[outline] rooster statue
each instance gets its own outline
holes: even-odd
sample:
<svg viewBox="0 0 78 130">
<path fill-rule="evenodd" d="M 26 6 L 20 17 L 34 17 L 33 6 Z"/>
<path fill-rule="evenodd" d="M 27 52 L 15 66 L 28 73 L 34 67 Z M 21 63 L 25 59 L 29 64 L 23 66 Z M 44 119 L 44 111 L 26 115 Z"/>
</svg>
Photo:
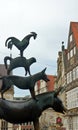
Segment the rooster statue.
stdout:
<svg viewBox="0 0 78 130">
<path fill-rule="evenodd" d="M 6 46 L 11 49 L 12 49 L 12 46 L 15 45 L 20 51 L 20 56 L 22 57 L 23 56 L 23 52 L 25 49 L 25 47 L 26 49 L 29 44 L 29 41 L 32 36 L 35 40 L 37 36 L 38 35 L 34 32 L 30 32 L 32 33 L 24 37 L 22 41 L 21 41 L 18 39 L 14 37 L 10 37 L 6 40 L 5 45 Z"/>
</svg>

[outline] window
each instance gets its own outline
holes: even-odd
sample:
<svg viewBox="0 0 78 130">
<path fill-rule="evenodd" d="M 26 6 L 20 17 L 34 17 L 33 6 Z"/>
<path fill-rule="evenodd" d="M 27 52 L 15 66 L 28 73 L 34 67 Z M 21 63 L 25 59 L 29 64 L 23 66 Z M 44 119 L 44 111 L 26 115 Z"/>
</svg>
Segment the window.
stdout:
<svg viewBox="0 0 78 130">
<path fill-rule="evenodd" d="M 70 57 L 69 51 L 68 54 L 68 61 Z"/>
<path fill-rule="evenodd" d="M 74 130 L 78 130 L 78 116 L 77 118 L 76 116 L 72 118 L 73 122 L 72 120 L 73 124 L 73 128 Z"/>
<path fill-rule="evenodd" d="M 75 88 L 66 93 L 67 97 L 67 108 L 70 109 L 78 107 L 78 100 L 77 102 L 78 98 L 78 87 Z M 72 100 L 71 101 L 71 99 L 72 99 Z"/>
<path fill-rule="evenodd" d="M 74 68 L 73 71 L 73 80 L 77 79 L 76 78 L 76 68 Z"/>
<path fill-rule="evenodd" d="M 70 50 L 70 57 L 74 56 L 73 55 L 73 50 Z"/>
<path fill-rule="evenodd" d="M 67 73 L 67 84 L 69 84 L 69 81 L 70 77 L 69 73 Z"/>
<path fill-rule="evenodd" d="M 76 68 L 76 78 L 78 78 L 78 65 Z"/>
<path fill-rule="evenodd" d="M 72 42 L 72 33 L 70 36 L 70 42 Z"/>
<path fill-rule="evenodd" d="M 2 120 L 1 123 L 1 130 L 8 130 L 8 123 L 7 122 Z"/>
<path fill-rule="evenodd" d="M 73 53 L 75 56 L 76 52 L 76 45 L 73 49 Z"/>
<path fill-rule="evenodd" d="M 67 84 L 71 83 L 72 81 L 78 78 L 78 66 L 74 68 L 73 69 L 73 70 L 67 73 Z"/>
<path fill-rule="evenodd" d="M 70 82 L 72 82 L 72 71 L 69 72 L 70 78 Z"/>
<path fill-rule="evenodd" d="M 71 81 L 72 83 L 72 71 L 71 71 L 67 73 L 67 83 L 68 85 Z"/>
</svg>

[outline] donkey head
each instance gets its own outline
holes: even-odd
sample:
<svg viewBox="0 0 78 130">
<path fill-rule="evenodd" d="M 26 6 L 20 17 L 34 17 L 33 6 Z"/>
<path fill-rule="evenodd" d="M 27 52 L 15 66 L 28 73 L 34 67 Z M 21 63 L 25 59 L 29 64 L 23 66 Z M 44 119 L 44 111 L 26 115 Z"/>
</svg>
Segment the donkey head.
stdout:
<svg viewBox="0 0 78 130">
<path fill-rule="evenodd" d="M 46 82 L 50 81 L 45 73 L 46 69 L 45 67 L 44 71 L 43 69 L 41 73 L 42 73 L 42 79 Z"/>
<path fill-rule="evenodd" d="M 54 102 L 52 107 L 56 112 L 63 113 L 64 114 L 67 110 L 64 106 L 61 100 L 57 95 L 58 95 L 61 89 L 56 92 L 55 90 L 54 97 Z"/>
<path fill-rule="evenodd" d="M 64 114 L 66 111 L 66 109 L 63 104 L 61 100 L 57 97 L 54 98 L 54 103 L 52 108 L 57 112 L 62 113 Z"/>
</svg>

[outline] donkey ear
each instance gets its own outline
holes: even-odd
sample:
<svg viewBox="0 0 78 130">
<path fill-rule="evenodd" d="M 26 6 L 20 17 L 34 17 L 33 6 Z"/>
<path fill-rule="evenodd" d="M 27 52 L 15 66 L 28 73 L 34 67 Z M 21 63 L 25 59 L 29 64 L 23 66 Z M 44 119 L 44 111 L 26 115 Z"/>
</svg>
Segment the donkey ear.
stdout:
<svg viewBox="0 0 78 130">
<path fill-rule="evenodd" d="M 42 71 L 44 74 L 47 68 L 46 68 L 43 70 Z"/>
<path fill-rule="evenodd" d="M 57 96 L 62 89 L 62 87 L 59 87 L 55 92 L 55 94 L 53 95 Z"/>
</svg>

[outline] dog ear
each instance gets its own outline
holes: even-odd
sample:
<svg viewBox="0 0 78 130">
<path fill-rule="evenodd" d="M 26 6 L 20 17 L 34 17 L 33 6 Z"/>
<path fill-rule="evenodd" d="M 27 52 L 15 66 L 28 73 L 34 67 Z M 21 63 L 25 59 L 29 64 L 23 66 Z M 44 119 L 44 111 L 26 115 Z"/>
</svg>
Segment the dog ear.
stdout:
<svg viewBox="0 0 78 130">
<path fill-rule="evenodd" d="M 56 90 L 55 91 L 54 97 L 55 95 L 55 98 L 58 94 L 59 96 L 59 93 L 62 89 L 62 87 L 60 87 Z"/>
<path fill-rule="evenodd" d="M 47 68 L 46 68 L 41 71 L 44 73 L 45 73 L 45 72 Z"/>
</svg>

